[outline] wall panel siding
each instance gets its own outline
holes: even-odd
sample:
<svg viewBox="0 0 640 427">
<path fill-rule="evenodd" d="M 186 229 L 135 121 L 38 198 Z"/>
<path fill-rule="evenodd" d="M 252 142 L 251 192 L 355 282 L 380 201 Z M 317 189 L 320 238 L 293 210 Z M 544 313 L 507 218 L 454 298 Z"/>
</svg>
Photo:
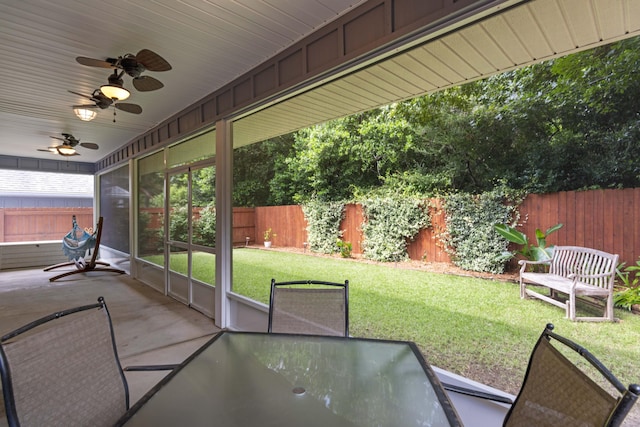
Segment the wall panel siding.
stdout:
<svg viewBox="0 0 640 427">
<path fill-rule="evenodd" d="M 25 242 L 6 244 L 0 242 L 0 270 L 23 268 L 40 267 L 58 264 L 68 261 L 62 250 L 61 239 L 56 241 L 38 242 Z"/>
</svg>

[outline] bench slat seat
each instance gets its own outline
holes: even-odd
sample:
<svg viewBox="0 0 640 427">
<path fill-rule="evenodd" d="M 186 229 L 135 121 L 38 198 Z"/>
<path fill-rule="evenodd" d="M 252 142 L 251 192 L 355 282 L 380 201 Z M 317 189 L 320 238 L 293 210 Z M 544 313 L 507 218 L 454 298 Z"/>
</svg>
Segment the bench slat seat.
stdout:
<svg viewBox="0 0 640 427">
<path fill-rule="evenodd" d="M 521 298 L 528 296 L 538 298 L 565 309 L 567 317 L 573 321 L 577 320 L 596 321 L 614 321 L 613 312 L 613 288 L 618 258 L 618 254 L 610 254 L 599 250 L 574 246 L 557 246 L 554 250 L 554 254 L 551 260 L 534 262 L 524 260 L 518 261 L 521 266 L 520 273 L 520 290 Z M 605 299 L 605 312 L 603 317 L 576 317 L 575 300 L 576 296 L 585 296 L 600 297 Z M 548 287 L 552 294 L 560 292 L 568 295 L 569 299 L 563 302 L 526 288 L 527 283 Z M 549 273 L 527 272 L 527 268 L 532 265 L 545 265 L 549 266 Z"/>
</svg>

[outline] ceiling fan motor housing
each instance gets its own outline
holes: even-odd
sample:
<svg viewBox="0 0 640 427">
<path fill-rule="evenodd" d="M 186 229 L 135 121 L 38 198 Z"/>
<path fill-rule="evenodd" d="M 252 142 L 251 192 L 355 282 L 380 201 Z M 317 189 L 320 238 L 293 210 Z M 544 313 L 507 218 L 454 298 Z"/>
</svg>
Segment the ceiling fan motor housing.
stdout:
<svg viewBox="0 0 640 427">
<path fill-rule="evenodd" d="M 123 58 L 120 62 L 122 69 L 130 76 L 135 78 L 140 76 L 142 72 L 144 72 L 146 68 L 137 60 L 135 56 L 129 54 Z"/>
</svg>

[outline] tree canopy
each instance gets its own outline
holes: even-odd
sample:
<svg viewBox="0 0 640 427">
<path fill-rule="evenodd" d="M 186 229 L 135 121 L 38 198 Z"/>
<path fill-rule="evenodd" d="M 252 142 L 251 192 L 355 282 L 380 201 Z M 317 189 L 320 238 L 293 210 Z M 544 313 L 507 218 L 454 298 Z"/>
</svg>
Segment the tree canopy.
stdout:
<svg viewBox="0 0 640 427">
<path fill-rule="evenodd" d="M 428 196 L 460 191 L 475 194 L 491 190 L 498 185 L 538 193 L 589 188 L 613 188 L 636 187 L 640 185 L 640 83 L 637 75 L 640 65 L 640 39 L 634 38 L 549 61 L 301 130 L 296 133 L 236 150 L 234 202 L 238 205 L 257 205 L 302 203 L 312 197 L 322 200 L 346 200 L 374 191 L 387 191 Z"/>
</svg>

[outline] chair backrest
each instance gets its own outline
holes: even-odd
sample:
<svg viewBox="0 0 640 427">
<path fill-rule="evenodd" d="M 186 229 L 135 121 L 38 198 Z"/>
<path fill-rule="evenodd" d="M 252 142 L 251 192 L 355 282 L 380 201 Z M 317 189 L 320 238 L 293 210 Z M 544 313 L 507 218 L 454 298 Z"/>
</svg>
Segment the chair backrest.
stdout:
<svg viewBox="0 0 640 427">
<path fill-rule="evenodd" d="M 0 370 L 5 408 L 10 427 L 19 426 L 111 426 L 128 410 L 129 402 L 128 387 L 117 354 L 111 321 L 104 299 L 100 296 L 98 303 L 55 313 L 37 320 L 0 338 Z"/>
<path fill-rule="evenodd" d="M 549 323 L 536 344 L 532 353 L 522 387 L 514 403 L 505 417 L 504 426 L 619 426 L 639 396 L 640 386 L 633 384 L 627 388 L 597 359 L 584 348 L 571 341 L 552 332 L 553 326 Z M 588 362 L 589 366 L 595 368 L 594 372 L 601 376 L 603 384 L 611 384 L 614 395 L 597 383 L 552 344 L 552 340 L 576 352 Z"/>
<path fill-rule="evenodd" d="M 268 332 L 319 335 L 348 336 L 348 279 L 343 283 L 335 283 L 315 280 L 282 282 L 278 283 L 272 278 L 269 312 Z"/>
</svg>

